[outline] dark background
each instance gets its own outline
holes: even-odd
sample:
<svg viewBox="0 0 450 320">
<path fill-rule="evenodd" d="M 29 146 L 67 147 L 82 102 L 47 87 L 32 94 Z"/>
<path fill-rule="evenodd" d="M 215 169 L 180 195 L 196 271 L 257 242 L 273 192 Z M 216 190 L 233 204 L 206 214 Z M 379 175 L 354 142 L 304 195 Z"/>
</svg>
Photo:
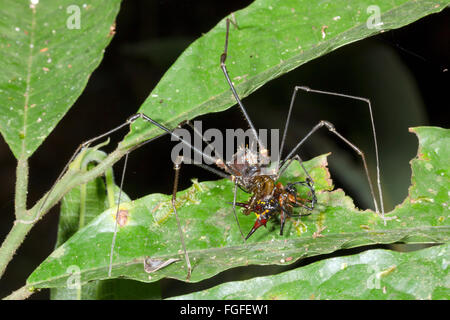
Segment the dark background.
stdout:
<svg viewBox="0 0 450 320">
<path fill-rule="evenodd" d="M 383 184 L 387 211 L 402 202 L 406 195 L 410 180 L 409 162 L 417 153 L 417 138 L 406 130 L 410 126 L 429 125 L 448 127 L 448 78 L 450 26 L 449 9 L 443 12 L 429 16 L 406 27 L 346 46 L 311 62 L 268 84 L 243 101 L 255 125 L 262 128 L 280 128 L 295 85 L 306 85 L 313 88 L 367 97 L 372 101 L 379 138 Z M 106 51 L 102 63 L 92 75 L 84 92 L 52 133 L 30 160 L 29 207 L 48 190 L 76 148 L 81 142 L 115 127 L 136 111 L 165 72 L 189 43 L 208 31 L 221 19 L 231 12 L 247 6 L 251 1 L 234 0 L 222 1 L 135 1 L 123 1 L 117 21 L 116 34 Z M 320 96 L 301 95 L 298 101 L 288 140 L 291 146 L 321 119 L 332 121 L 340 131 L 370 154 L 370 129 L 365 107 L 355 102 Z M 156 192 L 171 193 L 173 172 L 167 140 L 160 139 L 130 154 L 124 190 L 133 198 Z M 26 278 L 54 249 L 58 219 L 58 208 L 54 208 L 31 232 L 17 253 L 0 282 L 0 296 L 4 296 L 24 285 Z M 343 187 L 363 208 L 371 206 L 358 158 L 324 131 L 313 138 L 300 154 L 306 159 L 325 152 L 334 151 L 329 161 L 337 185 Z M 14 212 L 15 159 L 5 142 L 0 140 L 1 211 L 0 240 L 4 239 L 12 225 Z M 205 126 L 233 128 L 246 126 L 235 107 L 220 115 L 212 114 L 201 117 Z M 180 188 L 188 188 L 191 178 L 197 177 L 201 180 L 217 178 L 198 168 L 184 166 Z M 167 281 L 160 284 L 168 290 L 180 284 Z M 33 298 L 47 298 L 46 291 L 33 295 Z M 115 170 L 117 182 L 121 167 L 119 163 Z M 179 292 L 184 292 L 190 288 L 186 287 Z"/>
</svg>

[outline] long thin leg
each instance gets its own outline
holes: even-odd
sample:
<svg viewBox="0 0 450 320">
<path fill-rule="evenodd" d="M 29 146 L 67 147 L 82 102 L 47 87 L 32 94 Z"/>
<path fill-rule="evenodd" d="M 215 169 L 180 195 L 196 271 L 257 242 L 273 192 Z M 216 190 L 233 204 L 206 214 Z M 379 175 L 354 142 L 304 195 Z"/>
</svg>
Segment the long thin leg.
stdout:
<svg viewBox="0 0 450 320">
<path fill-rule="evenodd" d="M 215 150 L 212 146 L 197 129 L 197 128 L 190 123 L 190 121 L 186 121 L 186 124 L 190 126 L 197 135 L 201 137 L 203 142 L 207 144 L 206 148 L 205 149 L 209 148 L 215 151 L 217 160 L 216 160 L 215 164 L 219 163 L 217 161 L 219 161 L 230 173 L 234 173 L 234 170 L 230 167 L 228 165 L 221 154 L 219 150 Z M 237 186 L 237 181 L 238 180 L 234 179 L 234 188 L 233 209 L 233 213 L 238 227 L 240 232 L 243 239 L 245 239 L 245 237 L 242 231 L 236 212 L 236 208 Z M 203 167 L 206 169 L 212 171 L 210 167 Z"/>
<path fill-rule="evenodd" d="M 291 99 L 291 100 L 284 129 L 283 133 L 282 140 L 280 148 L 278 155 L 278 163 L 277 165 L 279 170 L 280 162 L 284 148 L 284 146 L 290 121 L 291 116 L 293 107 L 297 93 L 299 89 L 299 88 L 297 85 L 294 89 Z"/>
<path fill-rule="evenodd" d="M 368 168 L 364 153 L 352 143 L 349 141 L 338 132 L 335 129 L 334 125 L 327 121 L 322 120 L 315 126 L 313 128 L 295 147 L 288 156 L 288 157 L 292 156 L 293 152 L 294 152 L 316 131 L 324 126 L 348 145 L 361 157 L 369 184 L 371 194 L 373 199 L 376 213 L 379 213 L 378 205 L 376 199 L 373 188 L 373 185 L 370 177 Z M 284 160 L 281 166 L 282 168 L 286 162 L 286 160 Z M 382 212 L 382 216 L 384 217 L 384 212 Z"/>
<path fill-rule="evenodd" d="M 102 134 L 84 142 L 80 145 L 78 147 L 73 154 L 65 166 L 45 197 L 37 212 L 35 217 L 30 220 L 18 220 L 15 222 L 26 224 L 32 224 L 38 221 L 41 215 L 41 211 L 44 206 L 47 202 L 49 197 L 57 183 L 63 176 L 66 172 L 71 162 L 80 154 L 82 150 L 89 147 L 90 144 L 103 138 L 108 136 L 113 133 L 130 124 L 137 119 L 131 119 L 135 116 L 131 116 L 127 121 L 116 127 Z"/>
<path fill-rule="evenodd" d="M 209 148 L 215 151 L 217 159 L 215 163 L 218 164 L 223 165 L 230 173 L 234 173 L 234 170 L 230 167 L 228 165 L 221 154 L 219 150 L 213 149 L 212 145 L 207 141 L 206 140 L 202 134 L 198 131 L 196 127 L 191 124 L 190 121 L 189 121 L 184 122 L 188 125 L 193 129 L 194 133 L 201 137 L 202 141 L 207 144 L 206 148 L 205 149 Z M 233 213 L 238 227 L 242 237 L 244 239 L 244 235 L 240 226 L 240 225 L 236 212 L 236 207 L 237 185 L 237 181 L 235 178 L 234 189 L 234 196 L 232 204 L 233 204 Z M 214 169 L 203 165 L 199 165 L 202 167 L 208 170 L 217 174 Z M 233 176 L 226 176 L 227 178 L 231 178 Z M 218 175 L 223 175 L 222 173 Z"/>
<path fill-rule="evenodd" d="M 287 209 L 283 207 L 281 207 L 282 214 L 281 216 L 280 235 L 283 235 L 283 231 L 286 219 L 286 217 L 292 218 L 295 217 L 302 217 L 311 215 L 311 212 L 306 213 L 302 214 L 293 214 Z"/>
<path fill-rule="evenodd" d="M 48 192 L 39 208 L 39 209 L 35 217 L 31 220 L 17 220 L 16 223 L 32 224 L 39 220 L 41 211 L 48 200 L 57 182 L 61 179 L 68 169 L 70 164 L 84 149 L 89 147 L 92 143 L 110 135 L 126 126 L 128 126 L 140 118 L 155 125 L 161 129 L 166 133 L 168 133 L 180 139 L 184 143 L 186 144 L 196 152 L 200 152 L 204 157 L 205 155 L 189 143 L 181 139 L 180 137 L 164 126 L 160 124 L 144 114 L 138 113 L 128 118 L 125 122 L 114 128 L 104 133 L 84 142 L 78 147 L 65 166 L 57 179 Z M 156 138 L 152 138 L 132 148 L 126 153 L 125 162 L 120 185 L 119 196 L 117 207 L 115 228 L 111 246 L 110 257 L 110 261 L 108 273 L 109 278 L 111 276 L 113 256 L 117 231 L 117 226 L 121 195 L 128 156 L 129 152 L 151 141 Z M 186 251 L 182 234 L 180 233 L 188 267 L 188 279 L 190 276 L 191 269 L 188 256 Z M 174 194 L 176 198 L 176 191 L 178 180 L 178 169 L 176 169 L 176 182 L 174 186 L 175 190 Z M 176 208 L 174 208 L 180 232 L 181 232 L 181 228 L 179 224 Z"/>
<path fill-rule="evenodd" d="M 292 162 L 292 161 L 297 160 L 300 164 L 306 176 L 306 180 L 311 182 L 312 184 L 313 182 L 313 180 L 306 169 L 303 164 L 303 161 L 297 153 L 296 155 L 295 155 L 288 159 L 288 158 L 285 159 L 280 167 L 280 168 L 276 177 L 276 180 L 278 180 L 280 176 L 281 177 L 285 170 L 289 167 Z"/>
<path fill-rule="evenodd" d="M 236 173 L 226 162 L 223 156 L 220 152 L 220 150 L 214 149 L 210 142 L 206 140 L 202 134 L 198 130 L 195 126 L 193 126 L 189 120 L 187 120 L 183 123 L 185 123 L 190 127 L 193 129 L 194 133 L 198 135 L 207 146 L 205 148 L 203 154 L 207 151 L 205 150 L 210 149 L 214 151 L 216 155 L 214 163 L 219 167 L 223 167 L 227 169 L 230 174 L 236 174 Z M 207 167 L 207 170 L 212 169 L 212 168 Z M 209 170 L 215 173 L 217 173 L 211 170 Z M 181 126 L 182 124 L 178 125 Z"/>
<path fill-rule="evenodd" d="M 256 130 L 237 92 L 230 78 L 228 71 L 226 67 L 226 62 L 228 47 L 229 33 L 230 19 L 226 18 L 226 36 L 224 50 L 220 58 L 220 65 L 223 72 L 232 92 L 234 97 L 240 108 L 252 132 L 254 137 L 258 143 L 259 148 L 262 155 L 267 155 L 268 151 L 262 143 L 259 138 Z"/>
<path fill-rule="evenodd" d="M 156 126 L 165 132 L 177 138 L 194 151 L 211 160 L 218 160 L 208 156 L 188 142 L 184 140 L 171 130 L 142 113 L 137 113 L 128 118 L 125 122 L 114 128 L 104 133 L 82 143 L 76 150 L 61 172 L 58 178 L 45 197 L 35 217 L 31 220 L 18 220 L 15 222 L 20 223 L 30 224 L 39 220 L 41 211 L 46 203 L 56 184 L 64 175 L 73 161 L 84 149 L 89 147 L 94 142 L 110 135 L 126 126 L 128 126 L 140 118 Z M 119 197 L 117 205 L 115 228 L 111 246 L 109 267 L 108 272 L 108 276 L 111 277 L 112 269 L 113 255 L 117 233 L 118 216 L 120 211 L 120 203 L 123 184 L 127 163 L 129 152 L 130 152 L 151 141 L 156 138 L 152 138 L 137 145 L 129 149 L 126 155 L 120 185 Z M 182 244 L 185 255 L 188 272 L 187 278 L 189 279 L 191 274 L 191 266 L 184 240 L 183 234 L 177 212 L 175 203 L 178 184 L 179 173 L 181 162 L 177 160 L 174 167 L 175 171 L 175 175 L 174 188 L 172 198 L 172 205 L 176 218 Z M 202 167 L 211 171 L 225 178 L 229 178 L 229 176 L 219 171 L 201 164 Z M 238 222 L 238 224 L 241 234 L 243 233 Z M 237 217 L 235 212 L 235 217 L 237 222 Z"/>
<path fill-rule="evenodd" d="M 207 144 L 206 149 L 205 147 L 204 151 L 208 148 L 214 150 L 217 155 L 214 159 L 214 163 L 217 165 L 221 164 L 225 167 L 231 172 L 232 172 L 232 170 L 224 160 L 219 150 L 213 149 L 212 145 L 210 144 L 198 130 L 189 120 L 185 120 L 178 125 L 177 128 L 179 128 L 186 124 L 190 127 L 191 127 L 195 134 L 199 136 L 201 138 L 203 142 Z M 211 172 L 223 178 L 230 178 L 230 175 L 217 170 L 204 164 L 200 163 L 196 163 L 195 161 L 191 161 L 191 159 L 189 159 L 191 163 Z M 184 160 L 188 160 L 185 154 L 184 156 L 183 154 Z M 202 156 L 205 156 L 205 152 L 202 152 L 201 153 Z"/>
<path fill-rule="evenodd" d="M 183 232 L 181 226 L 176 207 L 176 197 L 178 185 L 179 176 L 179 172 L 181 167 L 182 159 L 181 157 L 178 157 L 174 163 L 175 176 L 174 177 L 174 183 L 172 197 L 172 205 L 175 215 L 178 227 L 180 238 L 182 245 L 184 251 L 188 274 L 187 275 L 187 279 L 189 279 L 191 275 L 191 266 L 187 250 L 186 249 Z"/>
<path fill-rule="evenodd" d="M 121 198 L 123 185 L 128 159 L 128 157 L 129 153 L 126 153 L 124 162 L 124 166 L 122 172 L 120 185 L 119 192 L 117 207 L 115 218 L 115 224 L 113 236 L 111 245 L 110 256 L 110 260 L 108 273 L 108 277 L 111 277 L 112 270 L 113 256 L 117 232 L 118 221 L 120 208 L 121 201 L 120 203 Z"/>
<path fill-rule="evenodd" d="M 307 213 L 294 214 L 290 213 L 287 215 L 290 217 L 302 217 L 311 215 L 311 212 L 307 212 Z M 286 209 L 282 208 L 282 211 L 286 213 Z M 311 208 L 305 206 L 301 205 L 301 206 L 306 208 L 309 209 Z"/>
<path fill-rule="evenodd" d="M 300 90 L 307 92 L 329 95 L 352 99 L 362 101 L 368 105 L 371 124 L 374 143 L 376 161 L 377 175 L 377 182 L 378 194 L 382 215 L 384 218 L 384 203 L 382 194 L 380 174 L 380 168 L 378 146 L 374 121 L 371 103 L 369 99 L 363 97 L 355 96 L 332 92 L 310 89 L 312 88 L 301 86 L 296 86 L 292 97 L 284 134 L 283 136 L 282 147 L 284 146 L 284 141 L 292 110 L 295 99 L 296 93 Z M 366 171 L 366 175 L 369 181 L 371 191 L 375 206 L 376 211 L 379 212 L 375 195 L 373 191 L 373 185 L 372 185 L 365 160 L 364 154 L 354 145 L 335 131 L 334 126 L 332 126 L 331 132 L 333 132 L 355 150 L 358 154 L 362 155 L 363 160 Z M 303 139 L 290 153 L 285 159 L 289 159 L 298 149 L 305 139 Z M 316 128 L 313 128 L 307 136 L 306 138 L 314 132 Z M 282 167 L 286 160 L 284 160 L 281 165 Z M 329 122 L 324 121 L 322 122 L 330 124 Z M 319 123 L 320 127 L 324 125 Z M 280 153 L 283 151 L 280 148 Z"/>
<path fill-rule="evenodd" d="M 162 130 L 179 140 L 188 147 L 195 152 L 201 155 L 209 161 L 213 163 L 214 163 L 215 159 L 205 154 L 201 150 L 197 148 L 174 132 L 174 131 L 169 129 L 163 125 L 157 122 L 141 112 L 130 117 L 131 120 L 134 121 L 140 118 L 144 120 L 153 124 Z"/>
<path fill-rule="evenodd" d="M 237 224 L 240 232 L 241 233 L 241 237 L 245 240 L 245 237 L 243 233 L 236 213 L 236 208 L 237 190 L 237 181 L 236 179 L 234 185 L 233 200 L 233 204 L 232 202 L 233 209 L 233 213 Z"/>
<path fill-rule="evenodd" d="M 229 168 L 229 167 L 222 158 L 212 157 L 206 154 L 201 150 L 197 148 L 193 145 L 187 141 L 183 139 L 172 130 L 169 129 L 155 121 L 146 115 L 142 113 L 138 113 L 128 118 L 133 122 L 139 118 L 140 118 L 153 124 L 172 136 L 180 140 L 184 144 L 192 150 L 206 159 L 212 163 L 223 162 L 225 167 Z M 195 164 L 209 171 L 218 175 L 225 178 L 229 178 L 229 176 L 215 169 L 202 164 Z M 137 148 L 148 142 L 146 141 L 141 144 L 136 147 Z M 207 143 L 202 136 L 203 141 Z M 196 129 L 196 134 L 199 134 Z M 131 149 L 134 150 L 135 148 Z"/>
<path fill-rule="evenodd" d="M 297 195 L 296 190 L 295 190 L 296 206 L 295 204 L 296 207 L 300 206 L 309 210 L 313 210 L 316 203 L 317 203 L 317 199 L 314 187 L 312 183 L 312 181 L 307 178 L 307 180 L 305 181 L 299 181 L 292 183 L 287 184 L 286 188 L 290 188 L 295 185 L 300 184 L 305 186 L 310 189 L 311 195 L 311 205 L 309 206 L 297 202 Z"/>
<path fill-rule="evenodd" d="M 310 189 L 312 198 L 310 207 L 301 204 L 300 207 L 301 206 L 309 210 L 313 210 L 316 203 L 317 203 L 317 199 L 314 187 L 314 182 L 312 178 L 309 174 L 303 164 L 303 161 L 298 154 L 296 154 L 284 163 L 278 173 L 276 179 L 278 180 L 279 178 L 290 165 L 292 161 L 297 160 L 300 164 L 302 168 L 306 175 L 306 180 L 304 181 L 300 181 L 288 184 L 287 187 L 299 184 L 305 185 Z"/>
</svg>

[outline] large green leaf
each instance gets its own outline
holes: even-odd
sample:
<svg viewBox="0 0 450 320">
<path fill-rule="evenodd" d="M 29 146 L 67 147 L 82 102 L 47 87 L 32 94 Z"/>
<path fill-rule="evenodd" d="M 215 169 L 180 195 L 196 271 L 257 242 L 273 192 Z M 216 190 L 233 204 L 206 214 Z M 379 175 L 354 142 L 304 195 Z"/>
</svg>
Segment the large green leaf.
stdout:
<svg viewBox="0 0 450 320">
<path fill-rule="evenodd" d="M 59 0 L 31 1 L 27 0 L 1 0 L 0 5 L 1 18 L 0 23 L 0 96 L 0 131 L 16 157 L 29 158 L 49 134 L 79 96 L 86 85 L 90 75 L 100 62 L 105 48 L 112 39 L 114 22 L 120 6 L 120 0 L 101 1 Z M 78 9 L 80 14 L 77 21 Z"/>
<path fill-rule="evenodd" d="M 440 11 L 449 4 L 450 0 L 434 1 L 396 0 L 360 1 L 336 0 L 330 1 L 289 0 L 256 0 L 253 4 L 235 14 L 238 29 L 231 27 L 230 34 L 227 66 L 240 97 L 246 97 L 269 81 L 286 73 L 309 61 L 345 45 L 384 31 L 401 27 L 429 14 Z M 226 82 L 220 67 L 220 56 L 224 49 L 225 33 L 225 21 L 224 20 L 188 47 L 163 77 L 139 110 L 147 115 L 171 128 L 183 121 L 203 114 L 225 110 L 236 103 Z M 138 122 L 133 126 L 133 130 L 124 142 L 124 146 L 136 144 L 161 133 L 161 129 Z M 372 27 L 374 15 L 374 6 L 380 10 L 379 28 Z"/>
<path fill-rule="evenodd" d="M 412 161 L 413 176 L 408 198 L 387 216 L 396 218 L 385 222 L 371 210 L 360 211 L 354 207 L 352 200 L 341 190 L 330 191 L 331 181 L 325 167 L 327 159 L 323 155 L 305 163 L 313 178 L 318 192 L 318 205 L 310 216 L 288 222 L 284 236 L 279 235 L 276 221 L 272 222 L 266 230 L 260 229 L 244 244 L 234 221 L 231 206 L 226 203 L 232 201 L 232 183 L 225 180 L 214 182 L 195 183 L 192 187 L 178 194 L 178 211 L 181 218 L 193 269 L 191 281 L 199 281 L 231 268 L 253 264 L 290 264 L 301 258 L 332 252 L 336 250 L 370 244 L 400 242 L 413 243 L 437 243 L 449 241 L 450 227 L 448 223 L 448 191 L 450 187 L 450 170 L 448 165 L 450 134 L 449 130 L 429 127 L 413 129 L 419 137 L 420 146 L 417 159 Z M 113 267 L 113 277 L 122 277 L 147 282 L 155 281 L 164 277 L 170 277 L 185 280 L 186 274 L 176 223 L 173 214 L 169 195 L 153 194 L 138 200 L 121 204 L 121 209 L 128 212 L 126 223 L 119 229 Z M 28 285 L 35 287 L 64 287 L 70 274 L 66 271 L 68 266 L 78 265 L 82 282 L 106 278 L 109 264 L 109 253 L 114 223 L 115 210 L 106 211 L 55 251 L 28 279 Z M 156 260 L 181 259 L 152 274 L 145 273 L 143 264 L 146 255 Z M 304 180 L 299 164 L 291 165 L 282 182 Z M 240 216 L 239 220 L 244 231 L 250 230 L 255 219 L 251 216 Z M 238 199 L 245 202 L 249 196 L 241 192 Z M 307 195 L 303 189 L 303 197 Z"/>
<path fill-rule="evenodd" d="M 413 252 L 403 253 L 384 250 L 370 250 L 356 255 L 327 259 L 299 268 L 273 276 L 260 277 L 244 281 L 226 283 L 206 290 L 178 297 L 174 299 L 191 299 L 195 300 L 204 299 L 276 299 L 443 299 L 448 300 L 450 296 L 450 278 L 448 270 L 448 260 L 450 256 L 450 244 L 447 244 Z"/>
</svg>

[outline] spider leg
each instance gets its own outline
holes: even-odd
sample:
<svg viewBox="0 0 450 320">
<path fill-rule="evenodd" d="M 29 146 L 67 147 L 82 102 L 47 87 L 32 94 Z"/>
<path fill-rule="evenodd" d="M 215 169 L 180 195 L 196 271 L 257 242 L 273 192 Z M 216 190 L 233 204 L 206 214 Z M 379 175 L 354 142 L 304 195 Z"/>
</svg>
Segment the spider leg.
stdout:
<svg viewBox="0 0 450 320">
<path fill-rule="evenodd" d="M 179 156 L 175 162 L 174 165 L 175 174 L 174 179 L 172 198 L 172 207 L 174 211 L 177 223 L 179 233 L 181 242 L 185 257 L 187 268 L 187 279 L 189 279 L 191 275 L 191 270 L 192 270 L 188 253 L 186 249 L 183 232 L 178 215 L 176 207 L 176 197 L 178 186 L 179 177 L 179 173 L 181 166 L 182 162 L 182 158 Z"/>
<path fill-rule="evenodd" d="M 381 187 L 380 170 L 378 150 L 377 140 L 375 128 L 372 111 L 371 103 L 369 99 L 362 97 L 354 96 L 332 92 L 316 90 L 307 87 L 297 86 L 296 85 L 292 98 L 285 129 L 283 140 L 285 139 L 286 132 L 294 102 L 295 97 L 298 91 L 301 90 L 307 92 L 322 94 L 346 98 L 365 102 L 368 106 L 374 143 L 375 151 L 377 173 L 378 202 L 375 194 L 373 184 L 370 177 L 366 161 L 365 154 L 355 145 L 348 140 L 337 131 L 332 123 L 322 120 L 315 126 L 308 133 L 293 149 L 288 155 L 285 160 L 282 161 L 279 167 L 281 171 L 287 160 L 289 160 L 298 150 L 301 145 L 315 132 L 320 128 L 325 127 L 332 133 L 349 146 L 361 157 L 364 167 L 365 172 L 369 185 L 371 195 L 374 203 L 375 210 L 385 221 L 384 214 L 384 207 Z M 380 215 L 379 204 L 381 208 L 381 213 Z M 282 143 L 282 148 L 284 145 L 284 140 Z"/>
</svg>

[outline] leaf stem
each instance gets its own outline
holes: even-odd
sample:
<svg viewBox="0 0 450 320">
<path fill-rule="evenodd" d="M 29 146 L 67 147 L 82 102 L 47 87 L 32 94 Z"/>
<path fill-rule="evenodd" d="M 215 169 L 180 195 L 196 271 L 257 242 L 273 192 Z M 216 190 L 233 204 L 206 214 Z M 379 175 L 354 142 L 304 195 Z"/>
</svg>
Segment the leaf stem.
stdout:
<svg viewBox="0 0 450 320">
<path fill-rule="evenodd" d="M 82 184 L 80 187 L 80 198 L 79 217 L 79 222 L 78 229 L 80 229 L 84 227 L 85 223 L 86 210 L 87 184 Z"/>
<path fill-rule="evenodd" d="M 44 216 L 65 194 L 73 188 L 89 181 L 99 176 L 121 158 L 127 151 L 119 148 L 113 152 L 94 168 L 86 172 L 78 170 L 68 170 L 60 180 L 54 185 L 50 191 L 51 194 L 46 193 L 31 209 L 26 210 L 26 201 L 28 178 L 28 163 L 26 159 L 19 158 L 17 169 L 16 198 L 16 220 L 11 230 L 0 248 L 0 279 L 4 273 L 8 264 L 23 241 L 28 233 L 38 220 Z M 21 220 L 33 219 L 33 217 L 40 217 L 29 224 L 16 221 Z"/>
<path fill-rule="evenodd" d="M 29 170 L 27 158 L 21 157 L 18 160 L 16 171 L 16 177 L 15 200 L 15 213 L 16 219 L 22 219 L 26 218 L 26 204 L 28 185 L 28 178 Z"/>
<path fill-rule="evenodd" d="M 114 182 L 113 170 L 110 168 L 106 170 L 105 175 L 106 187 L 108 202 L 110 208 L 114 207 L 116 203 L 115 197 Z"/>
<path fill-rule="evenodd" d="M 0 247 L 0 278 L 2 277 L 10 260 L 11 260 L 19 246 L 20 246 L 29 230 L 31 229 L 31 225 L 15 224 Z M 27 158 L 23 157 L 19 157 L 16 172 L 15 208 L 15 213 L 16 219 L 23 219 L 27 215 L 26 204 L 28 181 L 28 174 L 29 170 Z"/>
<path fill-rule="evenodd" d="M 35 291 L 30 290 L 30 288 L 26 285 L 13 292 L 9 295 L 2 299 L 5 300 L 22 300 L 26 299 L 32 295 Z"/>
<path fill-rule="evenodd" d="M 16 251 L 23 241 L 25 237 L 33 225 L 31 224 L 26 224 L 18 223 L 20 224 L 15 224 L 0 247 L 0 278 L 2 277 L 10 260 L 11 260 L 14 255 Z"/>
</svg>

